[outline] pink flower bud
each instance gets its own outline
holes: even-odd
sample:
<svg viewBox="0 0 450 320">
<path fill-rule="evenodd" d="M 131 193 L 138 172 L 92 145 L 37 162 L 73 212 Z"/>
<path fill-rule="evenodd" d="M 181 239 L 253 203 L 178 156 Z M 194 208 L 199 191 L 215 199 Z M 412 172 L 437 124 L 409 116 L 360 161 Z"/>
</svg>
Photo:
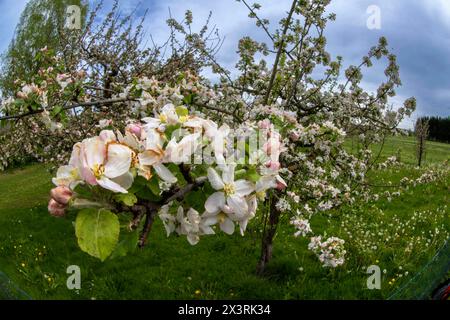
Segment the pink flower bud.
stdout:
<svg viewBox="0 0 450 320">
<path fill-rule="evenodd" d="M 270 130 L 269 135 L 270 138 L 273 139 L 281 141 L 282 139 L 282 138 L 279 132 L 275 130 Z"/>
<path fill-rule="evenodd" d="M 278 181 L 277 184 L 276 189 L 280 191 L 284 190 L 286 187 L 286 185 L 281 182 Z"/>
<path fill-rule="evenodd" d="M 71 190 L 68 188 L 64 186 L 59 186 L 51 190 L 51 196 L 54 200 L 60 204 L 65 205 L 67 205 L 69 202 L 73 194 Z"/>
<path fill-rule="evenodd" d="M 111 125 L 113 121 L 110 119 L 103 119 L 99 121 L 98 127 L 103 128 L 105 128 Z"/>
<path fill-rule="evenodd" d="M 280 162 L 271 160 L 267 162 L 265 163 L 267 164 L 265 164 L 267 168 L 271 168 L 270 169 L 275 171 L 280 169 L 281 165 Z"/>
<path fill-rule="evenodd" d="M 290 139 L 295 142 L 297 142 L 299 140 L 300 136 L 297 132 L 292 132 L 290 135 Z"/>
<path fill-rule="evenodd" d="M 266 119 L 263 120 L 258 122 L 258 127 L 261 129 L 268 129 L 270 128 L 271 124 L 270 120 Z"/>
<path fill-rule="evenodd" d="M 134 124 L 129 124 L 126 129 L 137 137 L 140 138 L 141 136 L 141 132 L 142 128 L 140 124 L 136 124 L 132 123 Z"/>
<path fill-rule="evenodd" d="M 48 206 L 48 210 L 50 214 L 56 217 L 63 217 L 65 214 L 65 205 L 63 205 L 57 202 L 53 199 L 52 198 L 49 202 Z"/>
<path fill-rule="evenodd" d="M 284 190 L 287 186 L 286 182 L 279 176 L 276 176 L 276 185 L 277 183 L 276 189 L 280 191 Z"/>
<path fill-rule="evenodd" d="M 20 90 L 17 94 L 17 97 L 21 99 L 27 99 L 28 97 L 29 96 L 25 93 L 21 91 Z"/>
<path fill-rule="evenodd" d="M 32 92 L 40 95 L 41 93 L 41 92 L 40 88 L 34 85 L 32 86 L 31 87 Z"/>
<path fill-rule="evenodd" d="M 279 154 L 281 150 L 281 144 L 279 140 L 278 139 L 270 138 L 263 146 L 263 151 L 267 153 L 266 154 L 270 156 L 270 155 L 275 154 Z"/>
</svg>

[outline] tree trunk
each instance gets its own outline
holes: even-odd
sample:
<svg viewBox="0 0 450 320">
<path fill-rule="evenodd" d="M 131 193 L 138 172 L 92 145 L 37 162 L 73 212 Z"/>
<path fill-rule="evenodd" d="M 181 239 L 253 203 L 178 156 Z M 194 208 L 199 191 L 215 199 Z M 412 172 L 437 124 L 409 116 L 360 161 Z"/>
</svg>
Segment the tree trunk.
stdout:
<svg viewBox="0 0 450 320">
<path fill-rule="evenodd" d="M 269 220 L 264 232 L 262 239 L 261 250 L 261 255 L 257 267 L 257 274 L 261 275 L 265 272 L 266 264 L 270 261 L 272 257 L 273 247 L 273 239 L 276 233 L 280 215 L 280 212 L 276 209 L 273 201 L 271 202 Z"/>
<path fill-rule="evenodd" d="M 418 158 L 418 165 L 420 168 L 422 163 L 423 149 L 423 139 L 420 139 L 419 145 Z"/>
</svg>

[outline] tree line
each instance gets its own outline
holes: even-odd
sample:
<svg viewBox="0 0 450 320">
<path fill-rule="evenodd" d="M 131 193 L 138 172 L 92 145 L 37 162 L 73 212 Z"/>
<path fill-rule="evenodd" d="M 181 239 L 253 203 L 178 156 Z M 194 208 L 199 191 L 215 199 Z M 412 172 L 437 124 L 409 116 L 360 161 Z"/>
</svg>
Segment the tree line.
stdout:
<svg viewBox="0 0 450 320">
<path fill-rule="evenodd" d="M 428 122 L 428 139 L 430 140 L 448 143 L 450 143 L 450 117 L 446 117 L 448 118 L 434 116 L 430 117 L 422 117 L 417 120 L 423 122 Z"/>
</svg>

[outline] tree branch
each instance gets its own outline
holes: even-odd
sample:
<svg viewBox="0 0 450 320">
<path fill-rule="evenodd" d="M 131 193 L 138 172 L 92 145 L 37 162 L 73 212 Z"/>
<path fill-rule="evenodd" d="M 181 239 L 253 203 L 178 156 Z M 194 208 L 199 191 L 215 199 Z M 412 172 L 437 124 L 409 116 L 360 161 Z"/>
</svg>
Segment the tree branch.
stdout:
<svg viewBox="0 0 450 320">
<path fill-rule="evenodd" d="M 101 105 L 107 105 L 115 103 L 131 101 L 135 101 L 135 99 L 128 97 L 124 98 L 118 98 L 102 100 L 95 101 L 89 102 L 85 102 L 77 103 L 66 106 L 63 107 L 62 110 L 68 110 L 73 109 L 79 107 L 85 108 L 86 107 Z M 46 109 L 42 108 L 41 109 L 33 110 L 22 114 L 6 116 L 0 117 L 0 120 L 19 119 L 44 112 Z"/>
<path fill-rule="evenodd" d="M 292 5 L 290 10 L 281 36 L 281 40 L 275 60 L 270 80 L 264 100 L 263 104 L 267 105 L 269 100 L 270 95 L 274 82 L 277 72 L 278 65 L 281 54 L 284 50 L 284 44 L 286 36 L 292 16 L 295 10 L 296 4 L 297 4 L 297 0 L 293 0 Z"/>
</svg>

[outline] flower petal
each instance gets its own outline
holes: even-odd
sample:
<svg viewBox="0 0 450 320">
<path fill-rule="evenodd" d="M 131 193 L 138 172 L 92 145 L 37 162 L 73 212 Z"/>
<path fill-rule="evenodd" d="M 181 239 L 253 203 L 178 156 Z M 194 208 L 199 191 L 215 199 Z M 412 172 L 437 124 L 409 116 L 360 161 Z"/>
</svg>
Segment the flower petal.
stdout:
<svg viewBox="0 0 450 320">
<path fill-rule="evenodd" d="M 126 172 L 126 173 L 120 176 L 113 179 L 111 180 L 118 184 L 122 187 L 127 190 L 132 186 L 134 179 L 133 175 L 129 172 Z"/>
<path fill-rule="evenodd" d="M 99 137 L 104 143 L 108 143 L 114 141 L 116 141 L 116 137 L 113 131 L 111 130 L 102 130 L 100 133 Z"/>
<path fill-rule="evenodd" d="M 203 224 L 203 225 L 207 227 L 217 224 L 219 220 L 215 212 L 215 215 L 213 216 L 206 217 L 206 214 L 205 214 L 201 217 L 204 219 Z"/>
<path fill-rule="evenodd" d="M 215 234 L 215 232 L 212 227 L 208 226 L 210 225 L 206 225 L 203 223 L 199 225 L 200 229 L 202 234 L 206 235 L 210 235 Z"/>
<path fill-rule="evenodd" d="M 173 233 L 175 230 L 175 225 L 172 221 L 168 220 L 163 220 L 163 224 L 166 231 L 167 238 L 168 237 L 169 237 L 171 233 Z"/>
<path fill-rule="evenodd" d="M 159 152 L 162 150 L 162 146 L 164 142 L 164 141 L 160 133 L 154 129 L 151 129 L 145 132 L 147 137 L 146 140 L 146 150 L 151 150 Z"/>
<path fill-rule="evenodd" d="M 187 237 L 188 242 L 192 245 L 196 245 L 199 241 L 200 239 L 198 235 L 194 234 L 188 234 Z"/>
<path fill-rule="evenodd" d="M 233 221 L 228 218 L 225 218 L 223 222 L 220 225 L 220 229 L 227 234 L 230 235 L 234 233 L 235 226 L 233 222 Z"/>
<path fill-rule="evenodd" d="M 218 213 L 225 204 L 225 194 L 222 192 L 216 192 L 209 196 L 205 203 L 205 210 L 209 213 Z"/>
<path fill-rule="evenodd" d="M 124 174 L 129 171 L 131 165 L 132 155 L 132 151 L 129 147 L 119 144 L 113 143 L 115 144 L 109 144 L 107 148 L 107 161 L 105 165 L 105 170 L 104 174 L 110 178 L 115 178 Z"/>
<path fill-rule="evenodd" d="M 192 154 L 196 151 L 199 146 L 198 140 L 201 136 L 200 133 L 195 133 L 185 136 L 178 144 L 178 153 L 180 158 L 182 162 L 187 162 L 189 161 Z"/>
<path fill-rule="evenodd" d="M 251 193 L 255 190 L 255 186 L 252 182 L 245 180 L 239 180 L 235 182 L 236 195 L 242 197 L 246 196 Z"/>
<path fill-rule="evenodd" d="M 222 170 L 222 174 L 223 182 L 226 184 L 230 184 L 234 182 L 234 177 L 236 164 L 231 164 L 230 165 L 224 166 Z"/>
<path fill-rule="evenodd" d="M 112 191 L 116 193 L 128 193 L 127 190 L 122 187 L 117 183 L 113 181 L 106 177 L 102 177 L 101 179 L 97 179 L 97 183 L 102 187 L 105 189 Z"/>
<path fill-rule="evenodd" d="M 200 222 L 200 216 L 198 212 L 195 209 L 191 208 L 190 208 L 186 214 L 189 221 L 194 224 L 199 224 Z"/>
<path fill-rule="evenodd" d="M 177 178 L 173 175 L 171 171 L 168 169 L 162 164 L 154 164 L 153 167 L 155 170 L 158 176 L 165 181 L 172 184 L 177 182 Z"/>
<path fill-rule="evenodd" d="M 91 170 L 88 167 L 84 166 L 82 166 L 80 171 L 80 175 L 84 181 L 90 185 L 97 185 L 97 181 L 95 176 Z"/>
<path fill-rule="evenodd" d="M 72 166 L 76 167 L 80 166 L 80 158 L 81 148 L 82 144 L 78 142 L 73 147 L 73 148 L 69 162 L 69 165 Z"/>
<path fill-rule="evenodd" d="M 161 123 L 162 122 L 158 119 L 150 117 L 145 117 L 147 118 L 142 118 L 142 121 L 147 123 L 143 126 L 146 130 L 158 128 Z"/>
<path fill-rule="evenodd" d="M 251 195 L 249 199 L 247 199 L 248 208 L 248 212 L 250 219 L 254 217 L 255 217 L 257 209 L 257 198 L 255 195 Z"/>
<path fill-rule="evenodd" d="M 221 190 L 224 188 L 224 184 L 221 178 L 218 174 L 216 170 L 212 168 L 208 168 L 207 174 L 209 182 L 211 183 L 212 187 L 216 190 Z"/>
<path fill-rule="evenodd" d="M 59 167 L 57 171 L 56 178 L 53 178 L 52 181 L 56 186 L 70 186 L 70 184 L 74 181 L 78 171 L 77 169 L 70 165 L 66 165 L 68 166 L 63 166 Z"/>
<path fill-rule="evenodd" d="M 268 189 L 274 188 L 278 185 L 277 184 L 275 177 L 271 175 L 267 175 L 269 176 L 262 176 L 256 183 L 256 192 L 259 192 L 264 191 Z"/>
<path fill-rule="evenodd" d="M 183 123 L 184 128 L 185 127 L 192 128 L 202 128 L 205 120 L 202 119 L 197 117 L 193 117 Z"/>
<path fill-rule="evenodd" d="M 153 150 L 146 150 L 138 155 L 140 164 L 143 165 L 147 166 L 151 166 L 158 162 L 159 162 L 162 157 L 162 154 Z"/>
<path fill-rule="evenodd" d="M 86 163 L 89 168 L 93 168 L 97 165 L 103 164 L 106 156 L 106 146 L 104 142 L 99 137 L 90 138 L 83 141 L 82 152 L 85 158 Z"/>
<path fill-rule="evenodd" d="M 232 209 L 235 215 L 237 220 L 241 220 L 242 219 L 247 215 L 248 211 L 248 205 L 244 198 L 240 197 L 236 195 L 231 196 L 227 198 L 227 203 Z"/>
<path fill-rule="evenodd" d="M 239 221 L 240 231 L 241 235 L 244 236 L 244 233 L 246 229 L 248 223 L 248 219 L 243 219 L 245 220 Z"/>
</svg>

